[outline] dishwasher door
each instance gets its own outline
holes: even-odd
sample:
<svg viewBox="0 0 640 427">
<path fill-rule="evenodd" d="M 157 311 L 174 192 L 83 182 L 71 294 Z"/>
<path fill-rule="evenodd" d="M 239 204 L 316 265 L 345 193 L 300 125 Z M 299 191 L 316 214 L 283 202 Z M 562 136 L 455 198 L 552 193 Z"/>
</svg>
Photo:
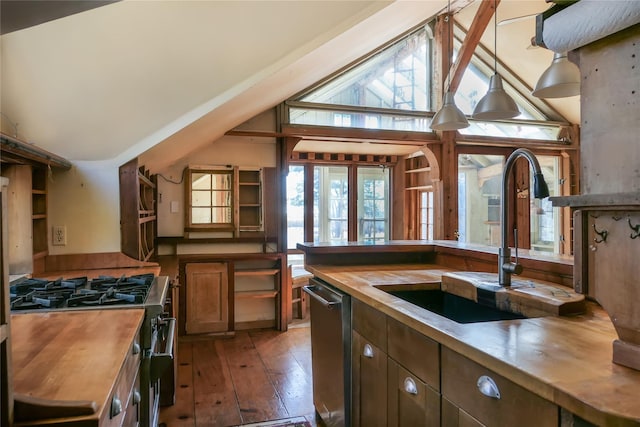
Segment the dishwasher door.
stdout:
<svg viewBox="0 0 640 427">
<path fill-rule="evenodd" d="M 351 403 L 351 304 L 350 296 L 341 292 L 330 285 L 316 278 L 312 278 L 303 290 L 310 295 L 310 312 L 312 355 L 313 395 L 314 404 L 317 414 L 328 427 L 338 426 L 345 427 L 350 427 Z"/>
</svg>

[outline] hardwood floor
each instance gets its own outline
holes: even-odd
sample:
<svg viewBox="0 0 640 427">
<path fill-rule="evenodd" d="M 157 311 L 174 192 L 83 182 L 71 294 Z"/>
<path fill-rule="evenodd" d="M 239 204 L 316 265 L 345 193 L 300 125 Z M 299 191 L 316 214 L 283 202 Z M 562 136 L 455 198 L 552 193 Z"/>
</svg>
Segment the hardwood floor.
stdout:
<svg viewBox="0 0 640 427">
<path fill-rule="evenodd" d="M 273 330 L 247 331 L 236 332 L 236 337 L 192 340 L 180 340 L 178 347 L 178 381 L 176 385 L 176 402 L 173 406 L 161 408 L 160 421 L 168 427 L 222 427 L 301 416 L 305 417 L 312 426 L 316 426 L 312 397 L 311 353 L 310 333 L 308 321 L 292 325 L 285 333 Z"/>
</svg>

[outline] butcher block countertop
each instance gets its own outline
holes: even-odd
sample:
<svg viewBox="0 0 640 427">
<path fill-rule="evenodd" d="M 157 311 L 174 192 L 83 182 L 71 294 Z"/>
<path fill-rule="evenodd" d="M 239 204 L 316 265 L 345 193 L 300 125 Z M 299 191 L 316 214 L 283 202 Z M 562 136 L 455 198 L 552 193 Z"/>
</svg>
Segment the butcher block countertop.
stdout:
<svg viewBox="0 0 640 427">
<path fill-rule="evenodd" d="M 110 411 L 110 396 L 144 318 L 144 309 L 96 309 L 12 314 L 11 321 L 13 367 L 13 384 L 15 394 L 46 401 L 58 401 L 63 404 L 72 401 L 95 402 L 96 413 L 79 418 L 89 420 L 101 419 L 104 411 Z"/>
<path fill-rule="evenodd" d="M 307 270 L 355 298 L 379 310 L 442 344 L 548 400 L 597 425 L 640 425 L 640 372 L 612 363 L 612 343 L 617 336 L 607 313 L 594 303 L 586 302 L 586 313 L 566 317 L 554 315 L 524 319 L 461 324 L 421 308 L 385 292 L 380 289 L 405 288 L 413 283 L 423 288 L 437 287 L 442 275 L 453 271 L 438 264 L 419 264 L 383 265 L 304 265 Z"/>
</svg>

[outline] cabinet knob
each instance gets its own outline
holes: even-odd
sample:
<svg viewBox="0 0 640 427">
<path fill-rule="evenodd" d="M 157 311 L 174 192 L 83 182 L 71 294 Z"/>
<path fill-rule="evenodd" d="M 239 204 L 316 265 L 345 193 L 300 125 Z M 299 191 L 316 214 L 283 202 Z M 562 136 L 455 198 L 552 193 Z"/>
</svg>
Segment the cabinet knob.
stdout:
<svg viewBox="0 0 640 427">
<path fill-rule="evenodd" d="M 141 395 L 139 391 L 137 390 L 135 390 L 133 394 L 133 398 L 132 398 L 134 406 L 140 403 L 141 401 Z"/>
<path fill-rule="evenodd" d="M 114 396 L 111 403 L 111 409 L 110 414 L 112 419 L 113 418 L 117 416 L 122 412 L 123 408 L 122 403 L 118 396 Z"/>
<path fill-rule="evenodd" d="M 404 388 L 406 392 L 413 395 L 417 395 L 418 394 L 418 390 L 415 382 L 412 378 L 408 377 L 404 379 Z"/>
<path fill-rule="evenodd" d="M 484 395 L 491 398 L 497 399 L 501 398 L 499 389 L 493 379 L 488 376 L 484 375 L 479 377 L 477 383 L 478 390 Z"/>
<path fill-rule="evenodd" d="M 369 358 L 373 358 L 374 356 L 374 352 L 372 346 L 369 344 L 365 344 L 364 347 L 363 352 L 363 356 Z"/>
<path fill-rule="evenodd" d="M 140 344 L 136 342 L 136 343 L 133 344 L 132 353 L 133 354 L 135 355 L 140 353 L 141 349 Z"/>
</svg>

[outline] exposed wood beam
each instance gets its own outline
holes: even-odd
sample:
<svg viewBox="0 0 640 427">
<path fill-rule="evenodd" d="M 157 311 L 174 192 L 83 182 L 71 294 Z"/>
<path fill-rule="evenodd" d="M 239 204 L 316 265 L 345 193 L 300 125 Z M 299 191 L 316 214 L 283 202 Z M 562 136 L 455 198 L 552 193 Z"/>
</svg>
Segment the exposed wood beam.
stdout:
<svg viewBox="0 0 640 427">
<path fill-rule="evenodd" d="M 459 85 L 463 75 L 484 32 L 488 24 L 495 13 L 495 9 L 499 4 L 501 0 L 482 0 L 477 12 L 462 44 L 455 62 L 449 71 L 450 79 L 449 89 L 454 95 Z"/>
<path fill-rule="evenodd" d="M 373 143 L 386 143 L 410 145 L 422 145 L 439 141 L 437 135 L 432 132 L 400 131 L 377 129 L 338 128 L 327 126 L 311 126 L 289 125 L 283 125 L 282 133 L 287 136 L 296 136 L 305 139 L 314 139 L 331 141 L 365 141 Z"/>
</svg>

